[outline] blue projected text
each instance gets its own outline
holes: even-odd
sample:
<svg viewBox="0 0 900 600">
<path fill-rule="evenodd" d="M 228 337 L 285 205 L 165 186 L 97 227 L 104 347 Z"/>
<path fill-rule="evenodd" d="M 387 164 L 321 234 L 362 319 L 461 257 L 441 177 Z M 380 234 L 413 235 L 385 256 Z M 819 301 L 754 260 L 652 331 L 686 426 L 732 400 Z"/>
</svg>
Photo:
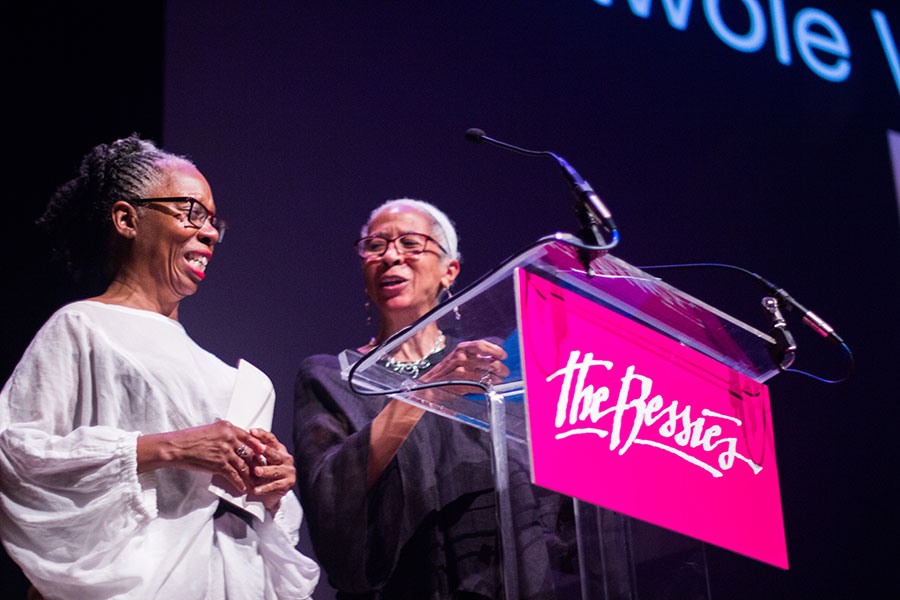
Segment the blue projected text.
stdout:
<svg viewBox="0 0 900 600">
<path fill-rule="evenodd" d="M 770 30 L 776 58 L 782 65 L 791 65 L 794 51 L 815 75 L 832 82 L 842 82 L 851 75 L 851 50 L 847 36 L 837 20 L 825 11 L 809 7 L 798 10 L 790 26 L 783 0 L 698 0 L 702 5 L 703 13 L 710 30 L 726 45 L 740 52 L 751 53 L 761 50 L 766 44 Z M 617 0 L 621 3 L 627 3 L 633 15 L 649 19 L 653 3 L 660 4 L 670 25 L 680 31 L 686 30 L 690 19 L 692 0 Z M 884 14 L 877 10 L 871 10 L 871 15 L 894 82 L 900 93 L 900 59 L 891 29 Z M 749 27 L 737 32 L 724 18 L 722 8 L 726 3 L 731 12 L 744 10 Z M 616 0 L 593 0 L 597 5 L 612 6 Z"/>
</svg>

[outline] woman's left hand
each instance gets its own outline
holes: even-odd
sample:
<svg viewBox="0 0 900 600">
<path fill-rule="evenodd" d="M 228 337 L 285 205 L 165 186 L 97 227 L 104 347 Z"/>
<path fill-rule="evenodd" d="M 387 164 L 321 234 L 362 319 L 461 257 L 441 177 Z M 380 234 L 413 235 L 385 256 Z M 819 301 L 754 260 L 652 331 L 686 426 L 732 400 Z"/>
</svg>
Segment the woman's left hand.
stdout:
<svg viewBox="0 0 900 600">
<path fill-rule="evenodd" d="M 281 498 L 295 487 L 296 475 L 293 458 L 284 445 L 271 432 L 258 428 L 252 428 L 249 432 L 252 437 L 248 442 L 255 454 L 254 460 L 258 463 L 251 471 L 256 483 L 252 490 L 253 494 L 260 496 L 267 509 L 273 514 L 279 509 Z"/>
</svg>

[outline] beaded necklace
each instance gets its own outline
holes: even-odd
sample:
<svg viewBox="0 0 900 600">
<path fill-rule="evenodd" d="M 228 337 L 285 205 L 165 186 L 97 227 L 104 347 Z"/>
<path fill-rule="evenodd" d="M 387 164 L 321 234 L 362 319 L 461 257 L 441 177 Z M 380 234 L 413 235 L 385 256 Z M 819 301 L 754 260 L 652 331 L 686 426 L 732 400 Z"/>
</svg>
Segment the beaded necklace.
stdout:
<svg viewBox="0 0 900 600">
<path fill-rule="evenodd" d="M 443 333 L 440 333 L 432 348 L 423 358 L 413 361 L 398 361 L 392 356 L 387 359 L 383 364 L 388 368 L 398 373 L 416 378 L 419 376 L 420 372 L 431 367 L 431 357 L 445 348 L 445 337 Z"/>
</svg>

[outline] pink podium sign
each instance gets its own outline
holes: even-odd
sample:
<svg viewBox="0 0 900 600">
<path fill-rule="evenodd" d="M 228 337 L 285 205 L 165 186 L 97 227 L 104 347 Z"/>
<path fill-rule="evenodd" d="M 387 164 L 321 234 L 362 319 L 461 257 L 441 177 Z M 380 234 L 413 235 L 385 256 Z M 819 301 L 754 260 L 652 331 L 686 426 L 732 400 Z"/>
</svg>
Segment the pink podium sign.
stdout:
<svg viewBox="0 0 900 600">
<path fill-rule="evenodd" d="M 531 273 L 518 269 L 516 275 L 519 327 L 534 484 L 682 533 L 787 570 L 788 564 L 768 393 L 766 386 L 678 342 Z"/>
</svg>

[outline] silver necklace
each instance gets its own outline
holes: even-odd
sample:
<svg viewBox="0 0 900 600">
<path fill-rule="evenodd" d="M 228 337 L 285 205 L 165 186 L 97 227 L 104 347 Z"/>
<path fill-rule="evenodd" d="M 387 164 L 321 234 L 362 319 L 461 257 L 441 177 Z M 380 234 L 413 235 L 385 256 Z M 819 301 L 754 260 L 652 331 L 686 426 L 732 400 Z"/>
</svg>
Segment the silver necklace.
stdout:
<svg viewBox="0 0 900 600">
<path fill-rule="evenodd" d="M 411 376 L 413 378 L 417 378 L 422 370 L 428 369 L 431 365 L 431 357 L 445 348 L 445 337 L 442 332 L 436 340 L 432 348 L 427 355 L 422 358 L 415 361 L 398 361 L 392 356 L 387 359 L 384 366 L 398 373 Z"/>
</svg>

